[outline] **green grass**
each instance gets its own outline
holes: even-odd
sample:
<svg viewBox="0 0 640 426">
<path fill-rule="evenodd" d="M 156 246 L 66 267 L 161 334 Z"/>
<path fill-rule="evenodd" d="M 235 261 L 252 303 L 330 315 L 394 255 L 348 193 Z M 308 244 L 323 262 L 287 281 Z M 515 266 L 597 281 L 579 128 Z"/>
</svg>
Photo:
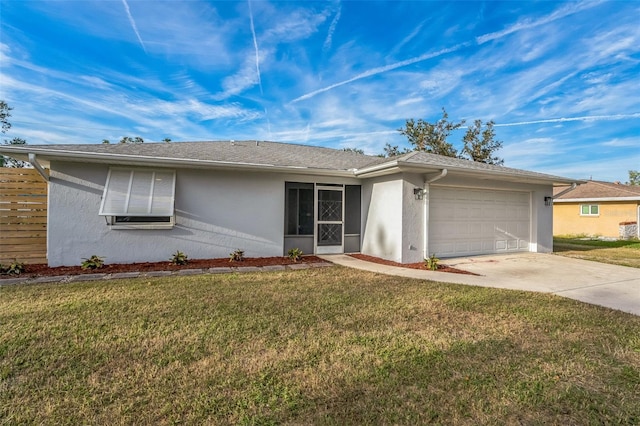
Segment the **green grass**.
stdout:
<svg viewBox="0 0 640 426">
<path fill-rule="evenodd" d="M 592 240 L 575 238 L 554 237 L 554 252 L 561 255 L 588 260 L 633 267 L 640 268 L 640 241 L 636 240 L 626 240 L 604 241 L 593 239 Z"/>
<path fill-rule="evenodd" d="M 636 424 L 640 423 L 640 317 L 549 295 L 411 280 L 337 267 L 272 273 L 192 276 L 80 283 L 0 287 L 0 423 L 7 424 L 374 424 Z"/>
</svg>

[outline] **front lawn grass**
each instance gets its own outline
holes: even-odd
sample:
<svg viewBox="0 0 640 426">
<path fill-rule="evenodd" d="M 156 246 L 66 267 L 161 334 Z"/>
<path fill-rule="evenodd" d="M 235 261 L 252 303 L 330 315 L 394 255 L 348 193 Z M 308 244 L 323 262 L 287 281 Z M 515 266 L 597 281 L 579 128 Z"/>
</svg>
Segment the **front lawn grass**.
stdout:
<svg viewBox="0 0 640 426">
<path fill-rule="evenodd" d="M 640 268 L 640 241 L 636 240 L 622 240 L 608 241 L 573 238 L 554 237 L 554 252 L 564 256 L 619 265 Z"/>
<path fill-rule="evenodd" d="M 415 424 L 419 423 L 474 424 L 639 424 L 640 412 L 640 317 L 551 295 L 439 283 L 386 276 L 338 267 L 269 273 L 190 276 L 64 284 L 0 286 L 0 422 L 6 424 Z"/>
</svg>

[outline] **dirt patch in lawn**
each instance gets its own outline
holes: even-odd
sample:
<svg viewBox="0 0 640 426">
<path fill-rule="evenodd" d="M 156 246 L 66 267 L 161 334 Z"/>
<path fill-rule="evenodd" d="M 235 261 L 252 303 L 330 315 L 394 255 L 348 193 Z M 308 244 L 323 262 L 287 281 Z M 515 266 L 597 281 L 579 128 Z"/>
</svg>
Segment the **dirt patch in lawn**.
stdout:
<svg viewBox="0 0 640 426">
<path fill-rule="evenodd" d="M 28 278 L 46 276 L 59 276 L 98 273 L 111 274 L 115 273 L 136 272 L 167 271 L 176 271 L 184 269 L 204 269 L 220 267 L 260 267 L 276 265 L 287 265 L 311 263 L 326 263 L 325 261 L 315 256 L 304 256 L 297 263 L 286 257 L 270 257 L 246 258 L 241 261 L 236 261 L 230 262 L 228 258 L 204 259 L 199 259 L 189 260 L 187 264 L 183 265 L 176 265 L 167 261 L 163 262 L 151 262 L 124 264 L 105 264 L 102 268 L 94 269 L 83 269 L 79 266 L 71 266 L 49 267 L 45 264 L 34 264 L 24 265 L 25 271 L 19 275 L 0 275 L 0 279 L 23 277 Z"/>
<path fill-rule="evenodd" d="M 371 256 L 360 254 L 349 254 L 353 257 L 362 260 L 370 262 L 392 266 L 414 269 L 428 270 L 424 262 L 413 263 L 403 264 Z M 436 272 L 444 272 L 462 274 L 479 276 L 477 274 L 448 266 L 443 264 L 439 264 Z"/>
</svg>

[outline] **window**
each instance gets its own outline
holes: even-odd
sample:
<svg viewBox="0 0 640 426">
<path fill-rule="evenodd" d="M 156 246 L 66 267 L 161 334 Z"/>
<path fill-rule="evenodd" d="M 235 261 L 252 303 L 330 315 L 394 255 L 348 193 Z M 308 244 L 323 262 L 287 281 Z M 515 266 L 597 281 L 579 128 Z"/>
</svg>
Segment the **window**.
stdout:
<svg viewBox="0 0 640 426">
<path fill-rule="evenodd" d="M 314 184 L 286 182 L 285 203 L 286 207 L 285 211 L 286 217 L 285 222 L 287 235 L 313 235 L 314 221 Z"/>
<path fill-rule="evenodd" d="M 580 214 L 582 216 L 598 216 L 599 214 L 599 205 L 581 205 L 581 209 Z"/>
<path fill-rule="evenodd" d="M 127 229 L 136 229 L 145 228 L 149 229 L 170 228 L 174 223 L 175 171 L 139 169 L 131 169 L 111 168 L 109 172 L 103 195 L 99 214 L 109 218 L 109 222 L 114 228 Z"/>
</svg>

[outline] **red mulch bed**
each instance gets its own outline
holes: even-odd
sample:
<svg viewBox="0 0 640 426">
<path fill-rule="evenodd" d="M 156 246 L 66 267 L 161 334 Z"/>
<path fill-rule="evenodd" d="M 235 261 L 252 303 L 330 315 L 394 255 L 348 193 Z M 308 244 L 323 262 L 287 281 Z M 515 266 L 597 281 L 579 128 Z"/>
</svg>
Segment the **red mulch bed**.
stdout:
<svg viewBox="0 0 640 426">
<path fill-rule="evenodd" d="M 427 270 L 426 266 L 424 262 L 413 263 L 407 264 L 403 264 L 371 256 L 360 254 L 349 254 L 353 257 L 365 261 L 387 265 L 413 269 Z M 444 272 L 461 274 L 474 275 L 479 275 L 474 273 L 470 272 L 447 266 L 448 265 L 439 264 L 438 267 L 437 272 Z"/>
<path fill-rule="evenodd" d="M 287 257 L 272 257 L 246 258 L 242 261 L 238 261 L 230 262 L 228 258 L 208 259 L 190 259 L 186 265 L 176 265 L 167 261 L 163 262 L 153 262 L 122 264 L 105 264 L 102 268 L 96 269 L 83 269 L 79 266 L 71 266 L 49 267 L 45 264 L 28 264 L 24 265 L 25 271 L 18 276 L 14 275 L 0 275 L 0 279 L 22 277 L 30 278 L 35 277 L 73 275 L 97 273 L 109 274 L 113 273 L 136 272 L 165 271 L 174 271 L 184 269 L 201 269 L 219 267 L 256 267 L 276 265 L 290 265 L 298 263 L 321 263 L 326 262 L 315 256 L 303 256 L 300 261 L 294 262 Z"/>
</svg>

